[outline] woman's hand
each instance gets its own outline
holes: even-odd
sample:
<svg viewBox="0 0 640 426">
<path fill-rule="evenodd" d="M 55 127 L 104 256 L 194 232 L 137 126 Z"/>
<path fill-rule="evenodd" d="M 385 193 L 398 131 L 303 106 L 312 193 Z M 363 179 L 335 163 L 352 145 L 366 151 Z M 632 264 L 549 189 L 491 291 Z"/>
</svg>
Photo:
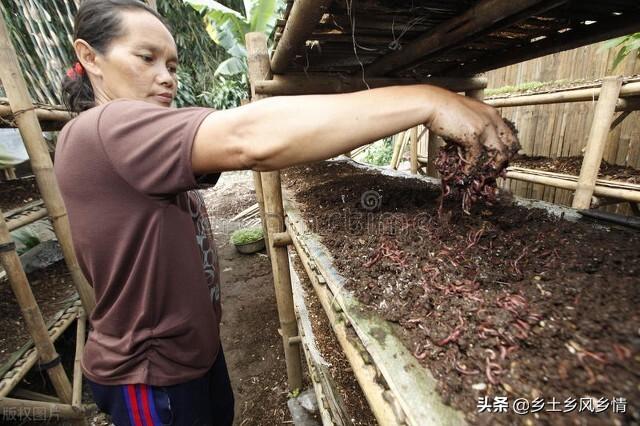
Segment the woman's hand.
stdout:
<svg viewBox="0 0 640 426">
<path fill-rule="evenodd" d="M 501 168 L 520 147 L 515 134 L 504 121 L 495 108 L 471 98 L 444 91 L 438 91 L 431 119 L 425 123 L 428 128 L 438 135 L 463 147 L 465 155 L 465 171 L 470 171 L 481 159 L 483 147 L 488 151 L 496 168 Z"/>
</svg>

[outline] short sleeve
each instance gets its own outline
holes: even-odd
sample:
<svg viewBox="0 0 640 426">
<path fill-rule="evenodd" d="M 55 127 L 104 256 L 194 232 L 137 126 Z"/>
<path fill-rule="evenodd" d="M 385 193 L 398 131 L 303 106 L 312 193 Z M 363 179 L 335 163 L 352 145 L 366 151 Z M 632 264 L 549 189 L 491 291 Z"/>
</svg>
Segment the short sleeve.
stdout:
<svg viewBox="0 0 640 426">
<path fill-rule="evenodd" d="M 138 191 L 154 197 L 168 197 L 187 190 L 197 188 L 197 182 L 192 169 L 191 154 L 194 139 L 201 122 L 215 110 L 203 108 L 187 108 L 179 109 L 163 107 L 141 101 L 123 100 L 112 102 L 105 106 L 98 121 L 98 133 L 105 153 L 117 173 L 131 186 Z"/>
</svg>

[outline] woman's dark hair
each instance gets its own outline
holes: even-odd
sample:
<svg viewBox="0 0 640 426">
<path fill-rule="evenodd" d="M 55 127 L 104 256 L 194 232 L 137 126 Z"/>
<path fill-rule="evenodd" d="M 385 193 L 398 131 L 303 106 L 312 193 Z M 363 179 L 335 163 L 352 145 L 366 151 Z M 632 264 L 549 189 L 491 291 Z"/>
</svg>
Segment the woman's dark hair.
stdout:
<svg viewBox="0 0 640 426">
<path fill-rule="evenodd" d="M 168 26 L 162 17 L 154 10 L 143 2 L 136 0 L 83 0 L 75 17 L 73 39 L 84 39 L 93 49 L 104 55 L 108 50 L 112 41 L 123 34 L 121 11 L 126 10 L 139 10 L 148 12 L 155 16 L 168 28 Z M 81 112 L 95 106 L 94 92 L 86 72 L 72 77 L 66 76 L 62 84 L 63 98 L 66 107 L 72 112 Z"/>
</svg>

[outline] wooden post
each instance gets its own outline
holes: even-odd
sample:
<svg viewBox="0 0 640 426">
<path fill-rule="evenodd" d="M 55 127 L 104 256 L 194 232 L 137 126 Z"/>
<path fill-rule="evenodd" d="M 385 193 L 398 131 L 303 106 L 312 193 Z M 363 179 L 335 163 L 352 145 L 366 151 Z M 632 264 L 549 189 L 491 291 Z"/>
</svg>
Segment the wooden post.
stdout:
<svg viewBox="0 0 640 426">
<path fill-rule="evenodd" d="M 292 293 L 288 250 L 286 246 L 275 246 L 270 243 L 270 253 L 280 325 L 280 331 L 283 341 L 289 388 L 293 390 L 302 388 L 302 366 L 300 344 L 290 339 L 298 335 L 297 324 Z M 264 205 L 267 232 L 270 236 L 285 231 L 280 176 L 280 171 L 260 172 Z M 253 82 L 271 78 L 271 72 L 266 37 L 263 33 L 250 33 L 245 36 L 248 55 L 249 75 L 250 81 L 253 87 Z M 258 100 L 265 96 L 256 95 L 252 86 L 252 100 Z"/>
<path fill-rule="evenodd" d="M 0 211 L 0 261 L 7 275 L 10 285 L 20 307 L 27 328 L 38 352 L 41 365 L 51 365 L 46 370 L 58 396 L 63 403 L 71 404 L 72 399 L 72 387 L 61 364 L 60 359 L 49 336 L 47 327 L 45 323 L 15 249 L 15 244 L 12 240 L 4 217 Z"/>
<path fill-rule="evenodd" d="M 54 227 L 57 236 L 64 254 L 65 260 L 86 312 L 91 313 L 95 305 L 94 293 L 80 269 L 71 240 L 71 233 L 66 210 L 54 175 L 52 163 L 33 104 L 30 99 L 25 80 L 20 70 L 15 51 L 11 43 L 4 19 L 0 19 L 0 79 L 8 97 L 15 121 L 18 126 L 25 146 L 29 156 L 39 189 Z"/>
<path fill-rule="evenodd" d="M 75 349 L 74 370 L 73 375 L 72 402 L 73 407 L 80 407 L 82 402 L 82 379 L 83 375 L 81 367 L 81 360 L 83 355 L 86 336 L 86 315 L 82 309 L 80 309 L 77 319 L 76 346 Z"/>
<path fill-rule="evenodd" d="M 418 127 L 416 126 L 411 129 L 411 143 L 410 147 L 411 167 L 411 174 L 418 174 L 418 158 L 417 160 L 418 152 Z"/>
<path fill-rule="evenodd" d="M 438 155 L 440 147 L 442 146 L 442 140 L 436 134 L 429 130 L 428 132 L 427 161 L 427 175 L 433 177 L 438 177 L 437 169 L 435 164 L 435 160 Z"/>
<path fill-rule="evenodd" d="M 256 197 L 259 208 L 261 223 L 265 240 L 267 255 L 270 255 L 270 245 L 269 240 L 270 240 L 267 228 L 265 216 L 264 201 L 260 172 L 252 171 L 252 175 Z M 241 106 L 248 104 L 251 101 L 248 99 L 241 99 Z"/>
<path fill-rule="evenodd" d="M 608 77 L 604 79 L 599 99 L 596 105 L 593 121 L 588 139 L 575 194 L 573 200 L 572 207 L 578 209 L 587 209 L 590 207 L 592 198 L 610 127 L 612 123 L 616 105 L 619 95 L 622 82 L 622 77 Z"/>
</svg>

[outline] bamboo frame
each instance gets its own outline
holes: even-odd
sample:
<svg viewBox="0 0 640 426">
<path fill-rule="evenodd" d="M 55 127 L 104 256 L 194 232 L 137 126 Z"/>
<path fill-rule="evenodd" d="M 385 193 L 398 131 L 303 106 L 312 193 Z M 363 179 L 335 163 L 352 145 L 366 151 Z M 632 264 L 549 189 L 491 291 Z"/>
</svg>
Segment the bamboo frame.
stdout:
<svg viewBox="0 0 640 426">
<path fill-rule="evenodd" d="M 299 238 L 296 231 L 293 231 L 293 242 L 297 253 L 313 287 L 335 335 L 347 359 L 377 421 L 381 425 L 397 425 L 402 423 L 397 418 L 393 408 L 383 396 L 386 389 L 376 379 L 379 373 L 371 363 L 369 356 L 356 338 L 350 337 L 348 320 L 334 309 L 332 302 L 335 298 L 325 284 L 326 280 L 318 270 L 313 261 L 307 253 L 308 251 Z M 289 229 L 296 229 L 288 218 L 287 225 Z"/>
<path fill-rule="evenodd" d="M 458 92 L 485 88 L 487 84 L 487 79 L 483 77 L 461 78 L 435 77 L 420 79 L 382 78 L 365 78 L 337 75 L 315 74 L 304 75 L 292 74 L 291 75 L 275 76 L 273 80 L 258 80 L 255 84 L 255 93 L 268 96 L 291 95 L 345 93 L 374 88 L 398 85 L 429 84 L 445 88 Z"/>
<path fill-rule="evenodd" d="M 443 142 L 441 138 L 437 136 L 434 132 L 428 131 L 428 143 L 427 164 L 427 175 L 433 177 L 438 177 L 438 172 L 435 164 L 435 160 L 438 155 L 440 148 L 443 144 Z"/>
<path fill-rule="evenodd" d="M 17 417 L 21 417 L 33 418 L 37 412 L 37 420 L 41 421 L 46 420 L 56 420 L 60 418 L 74 419 L 79 423 L 87 424 L 84 419 L 84 411 L 67 404 L 55 403 L 40 401 L 32 401 L 5 397 L 0 399 L 0 408 L 5 413 L 10 413 L 13 411 Z"/>
<path fill-rule="evenodd" d="M 25 81 L 19 67 L 15 51 L 10 40 L 4 19 L 0 19 L 0 61 L 3 65 L 0 69 L 0 79 L 9 99 L 14 118 L 19 128 L 34 171 L 39 189 L 48 211 L 55 231 L 63 251 L 66 263 L 81 299 L 86 312 L 91 313 L 96 303 L 93 291 L 80 269 L 75 253 L 71 238 L 71 233 L 66 210 L 56 181 L 51 160 L 33 104 L 31 102 Z"/>
<path fill-rule="evenodd" d="M 73 376 L 72 399 L 72 406 L 76 407 L 80 407 L 82 403 L 82 380 L 83 376 L 81 362 L 84 350 L 86 335 L 86 326 L 87 318 L 84 311 L 80 310 L 77 319 L 76 340 L 74 364 Z"/>
<path fill-rule="evenodd" d="M 590 88 L 562 90 L 549 93 L 537 94 L 532 94 L 490 99 L 485 100 L 486 103 L 497 108 L 524 106 L 571 102 L 581 102 L 598 100 L 602 89 L 601 87 Z M 640 82 L 623 83 L 619 93 L 619 97 L 627 97 L 640 96 Z M 622 99 L 617 102 L 616 107 L 617 110 L 627 110 L 637 106 L 635 100 L 628 100 Z"/>
<path fill-rule="evenodd" d="M 46 208 L 43 207 L 43 201 L 39 200 L 21 207 L 6 212 L 3 214 L 10 232 L 11 231 L 27 225 L 47 216 Z"/>
<path fill-rule="evenodd" d="M 582 163 L 581 170 L 572 204 L 572 208 L 583 209 L 589 209 L 591 202 L 591 198 L 594 193 L 598 172 L 601 164 L 607 138 L 613 119 L 616 103 L 619 97 L 622 83 L 622 77 L 608 77 L 604 79 L 601 92 L 595 110 L 591 129 L 587 143 L 586 149 Z"/>
<path fill-rule="evenodd" d="M 58 355 L 51 340 L 43 318 L 21 264 L 20 259 L 15 251 L 15 246 L 11 238 L 4 216 L 0 215 L 0 260 L 6 272 L 13 292 L 22 311 L 26 326 L 37 349 L 41 364 L 49 364 L 59 359 Z M 58 364 L 46 369 L 47 373 L 60 400 L 66 404 L 70 404 L 72 399 L 72 391 L 71 384 L 61 364 Z"/>
<path fill-rule="evenodd" d="M 504 0 L 482 0 L 465 12 L 446 21 L 409 43 L 401 49 L 388 54 L 375 61 L 365 68 L 365 76 L 381 76 L 406 67 L 424 58 L 429 55 L 455 45 L 469 38 L 490 28 L 496 29 L 496 23 L 506 20 L 513 24 L 513 17 L 535 7 L 544 10 L 567 1 L 546 2 L 539 0 L 524 0 L 520 1 Z"/>
<path fill-rule="evenodd" d="M 419 165 L 418 164 L 418 126 L 411 128 L 410 153 L 411 174 L 417 174 Z"/>
<path fill-rule="evenodd" d="M 289 16 L 281 37 L 275 49 L 271 63 L 271 69 L 273 73 L 280 74 L 284 72 L 299 50 L 304 47 L 305 42 L 314 29 L 322 16 L 328 10 L 333 0 L 296 0 L 293 5 L 290 11 Z"/>
<path fill-rule="evenodd" d="M 578 186 L 577 181 L 536 174 L 526 173 L 519 171 L 507 171 L 506 178 L 539 184 L 575 191 Z M 623 188 L 616 188 L 595 184 L 592 195 L 640 203 L 640 191 Z M 589 203 L 592 201 L 589 198 Z"/>
<path fill-rule="evenodd" d="M 13 367 L 0 377 L 0 398 L 8 395 L 36 363 L 38 359 L 38 353 L 35 348 L 31 348 L 23 355 L 13 362 Z M 77 303 L 65 309 L 60 317 L 54 324 L 49 327 L 48 332 L 52 342 L 55 342 L 62 334 L 73 322 L 76 318 L 80 302 L 75 302 Z"/>
<path fill-rule="evenodd" d="M 42 121 L 50 121 L 66 123 L 73 118 L 73 114 L 65 110 L 50 108 L 36 106 L 34 110 L 38 119 Z M 9 121 L 13 120 L 13 112 L 6 98 L 0 98 L 0 118 Z"/>
<path fill-rule="evenodd" d="M 314 335 L 307 336 L 305 330 L 309 330 L 313 331 L 309 318 L 301 314 L 301 309 L 306 309 L 300 277 L 294 267 L 291 271 L 293 293 L 301 297 L 294 297 L 298 321 L 298 326 L 301 344 L 308 368 L 308 372 L 314 387 L 323 423 L 323 425 L 348 425 L 352 422 L 347 416 L 343 401 L 333 385 L 332 378 L 326 366 L 318 363 L 311 353 L 309 347 L 309 341 L 313 342 L 315 339 Z M 292 253 L 290 253 L 290 263 L 293 263 Z M 303 306 L 297 304 L 302 302 Z"/>
<path fill-rule="evenodd" d="M 288 254 L 286 246 L 273 246 L 271 235 L 284 231 L 284 214 L 279 170 L 269 172 L 261 172 L 260 176 L 264 205 L 267 233 L 270 243 L 270 256 L 273 274 L 278 312 L 287 368 L 288 383 L 291 390 L 302 388 L 302 364 L 300 348 L 300 344 L 291 339 L 298 336 L 297 324 L 292 294 Z M 248 33 L 246 39 L 249 68 L 249 78 L 252 86 L 256 80 L 269 79 L 271 74 L 266 37 L 263 33 Z M 257 101 L 265 96 L 256 93 L 252 87 L 252 101 Z"/>
</svg>

